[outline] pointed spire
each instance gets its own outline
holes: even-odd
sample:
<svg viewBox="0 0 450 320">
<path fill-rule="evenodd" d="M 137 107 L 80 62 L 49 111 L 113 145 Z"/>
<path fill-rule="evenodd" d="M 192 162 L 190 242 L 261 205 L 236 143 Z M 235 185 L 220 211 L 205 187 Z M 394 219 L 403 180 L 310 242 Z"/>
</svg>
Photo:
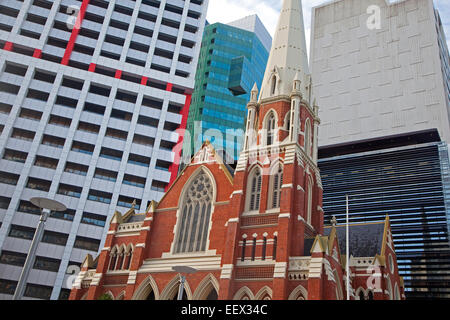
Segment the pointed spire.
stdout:
<svg viewBox="0 0 450 320">
<path fill-rule="evenodd" d="M 303 19 L 302 4 L 302 0 L 283 0 L 283 4 L 274 38 L 261 90 L 260 100 L 276 95 L 285 95 L 289 96 L 292 91 L 293 82 L 298 72 L 298 78 L 302 83 L 301 91 L 304 95 L 306 92 L 304 86 L 306 83 L 306 76 L 309 72 L 305 35 L 305 31 Z"/>
</svg>

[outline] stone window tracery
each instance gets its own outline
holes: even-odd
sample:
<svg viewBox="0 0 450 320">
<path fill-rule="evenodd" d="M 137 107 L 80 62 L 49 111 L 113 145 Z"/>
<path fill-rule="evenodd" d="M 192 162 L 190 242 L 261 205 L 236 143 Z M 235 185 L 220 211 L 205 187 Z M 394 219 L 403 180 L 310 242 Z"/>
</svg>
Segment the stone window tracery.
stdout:
<svg viewBox="0 0 450 320">
<path fill-rule="evenodd" d="M 206 250 L 206 246 L 210 221 L 212 207 L 213 189 L 212 184 L 210 179 L 205 172 L 202 171 L 190 184 L 186 192 L 183 200 L 183 204 L 181 209 L 180 224 L 178 231 L 177 240 L 175 246 L 175 253 L 200 252 Z"/>
</svg>

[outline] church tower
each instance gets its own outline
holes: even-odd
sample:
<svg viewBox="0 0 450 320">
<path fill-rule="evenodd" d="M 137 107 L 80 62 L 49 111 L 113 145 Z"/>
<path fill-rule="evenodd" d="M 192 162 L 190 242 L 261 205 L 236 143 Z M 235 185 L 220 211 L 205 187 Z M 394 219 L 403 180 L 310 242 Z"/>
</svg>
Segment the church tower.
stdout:
<svg viewBox="0 0 450 320">
<path fill-rule="evenodd" d="M 316 235 L 323 233 L 322 188 L 317 161 L 318 107 L 311 97 L 311 78 L 308 65 L 301 0 L 284 0 L 261 89 L 255 85 L 251 93 L 251 99 L 247 106 L 248 110 L 244 148 L 240 155 L 234 178 L 234 190 L 230 198 L 231 218 L 227 222 L 226 249 L 222 258 L 222 269 L 219 299 L 232 299 L 233 283 L 244 274 L 258 280 L 267 282 L 267 288 L 271 290 L 273 299 L 287 299 L 290 291 L 287 271 L 291 257 L 300 257 L 305 255 L 305 242 L 313 241 Z"/>
</svg>

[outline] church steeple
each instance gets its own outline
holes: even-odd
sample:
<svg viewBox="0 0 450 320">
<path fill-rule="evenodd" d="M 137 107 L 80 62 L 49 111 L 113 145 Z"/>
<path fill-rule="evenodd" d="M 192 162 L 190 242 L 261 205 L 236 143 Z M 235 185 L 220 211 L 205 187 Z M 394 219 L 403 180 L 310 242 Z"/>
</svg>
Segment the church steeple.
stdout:
<svg viewBox="0 0 450 320">
<path fill-rule="evenodd" d="M 282 10 L 279 18 L 262 86 L 261 91 L 260 99 L 264 99 L 281 95 L 289 96 L 292 91 L 292 85 L 297 73 L 302 85 L 301 90 L 304 97 L 307 97 L 306 87 L 308 84 L 309 71 L 305 35 L 305 31 L 303 19 L 302 4 L 302 0 L 283 0 Z"/>
</svg>

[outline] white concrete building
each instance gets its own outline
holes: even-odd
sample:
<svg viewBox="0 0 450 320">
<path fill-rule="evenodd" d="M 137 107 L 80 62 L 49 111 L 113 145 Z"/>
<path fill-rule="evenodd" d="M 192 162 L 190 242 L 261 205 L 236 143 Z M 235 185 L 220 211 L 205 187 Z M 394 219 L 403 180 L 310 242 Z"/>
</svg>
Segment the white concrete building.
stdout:
<svg viewBox="0 0 450 320">
<path fill-rule="evenodd" d="M 449 57 L 441 22 L 432 0 L 403 0 L 390 3 L 386 0 L 341 0 L 332 2 L 313 8 L 312 19 L 311 54 L 311 69 L 313 81 L 313 92 L 321 109 L 319 114 L 321 121 L 319 140 L 319 146 L 332 145 L 359 140 L 363 140 L 436 128 L 443 140 L 450 142 L 450 127 L 449 80 L 450 76 Z"/>
<path fill-rule="evenodd" d="M 174 131 L 186 124 L 208 4 L 208 0 L 23 0 L 6 0 L 0 2 L 0 162 L 0 299 L 11 299 L 40 214 L 27 202 L 31 197 L 40 196 L 54 198 L 70 208 L 63 214 L 54 213 L 49 219 L 25 293 L 25 298 L 62 298 L 68 294 L 68 266 L 81 264 L 87 253 L 95 254 L 102 248 L 108 222 L 116 209 L 124 213 L 134 203 L 143 210 L 151 200 L 159 200 L 177 168 L 171 164 L 177 156 L 173 149 L 181 137 Z"/>
</svg>

